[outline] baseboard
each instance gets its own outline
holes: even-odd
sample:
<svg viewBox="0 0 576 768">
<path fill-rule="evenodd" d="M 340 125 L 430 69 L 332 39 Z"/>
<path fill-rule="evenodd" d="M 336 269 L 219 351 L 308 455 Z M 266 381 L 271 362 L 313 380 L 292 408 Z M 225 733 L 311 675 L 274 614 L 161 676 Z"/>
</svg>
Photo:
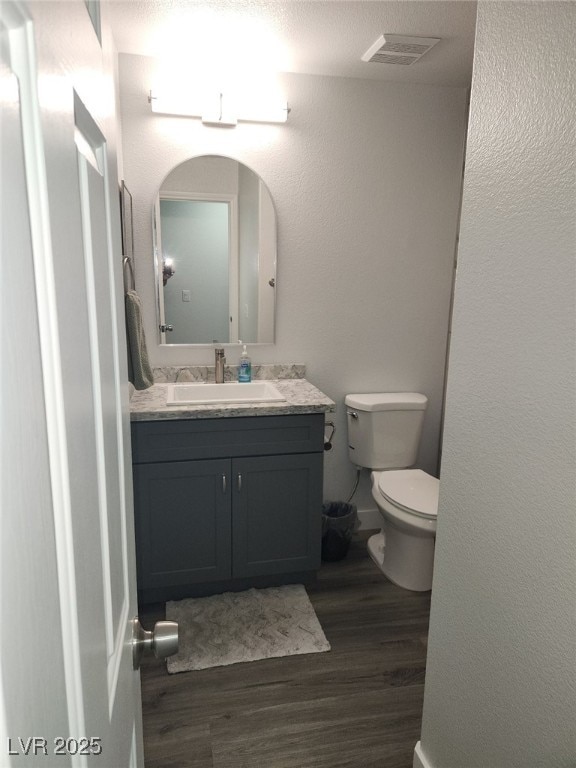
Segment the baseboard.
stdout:
<svg viewBox="0 0 576 768">
<path fill-rule="evenodd" d="M 358 510 L 358 530 L 367 530 L 382 529 L 382 519 L 378 509 L 365 509 L 363 510 Z"/>
<path fill-rule="evenodd" d="M 428 760 L 425 756 L 422 750 L 421 742 L 419 740 L 414 748 L 413 768 L 433 768 L 432 764 Z"/>
<path fill-rule="evenodd" d="M 200 597 L 229 592 L 237 592 L 246 590 L 251 588 L 262 589 L 269 587 L 291 584 L 313 584 L 317 577 L 317 570 L 283 574 L 272 574 L 268 576 L 260 576 L 223 580 L 216 582 L 203 582 L 196 584 L 180 585 L 168 587 L 155 587 L 138 590 L 138 602 L 140 606 L 161 603 L 171 600 L 180 600 L 192 597 Z"/>
</svg>

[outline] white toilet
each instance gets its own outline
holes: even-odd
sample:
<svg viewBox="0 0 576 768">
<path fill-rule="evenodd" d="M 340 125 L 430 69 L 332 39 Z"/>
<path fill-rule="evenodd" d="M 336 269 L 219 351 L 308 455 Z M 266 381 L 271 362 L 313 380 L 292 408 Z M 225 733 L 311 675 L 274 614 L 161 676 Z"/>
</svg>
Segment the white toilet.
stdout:
<svg viewBox="0 0 576 768">
<path fill-rule="evenodd" d="M 382 531 L 368 539 L 368 550 L 372 559 L 389 580 L 401 587 L 415 591 L 431 590 L 438 502 L 439 480 L 419 469 L 410 469 L 416 460 L 425 410 L 428 402 L 426 396 L 416 393 L 377 393 L 373 394 L 351 394 L 346 396 L 349 454 L 351 461 L 357 466 L 372 469 L 372 494 L 382 517 Z"/>
</svg>

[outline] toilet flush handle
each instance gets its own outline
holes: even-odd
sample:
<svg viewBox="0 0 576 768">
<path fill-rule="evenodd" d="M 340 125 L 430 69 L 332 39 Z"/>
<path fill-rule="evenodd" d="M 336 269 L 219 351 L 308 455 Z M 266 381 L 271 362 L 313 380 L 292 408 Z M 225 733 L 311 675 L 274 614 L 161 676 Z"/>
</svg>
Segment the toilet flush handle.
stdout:
<svg viewBox="0 0 576 768">
<path fill-rule="evenodd" d="M 347 415 L 351 417 L 353 419 L 358 419 L 358 413 L 354 411 L 347 411 Z"/>
</svg>

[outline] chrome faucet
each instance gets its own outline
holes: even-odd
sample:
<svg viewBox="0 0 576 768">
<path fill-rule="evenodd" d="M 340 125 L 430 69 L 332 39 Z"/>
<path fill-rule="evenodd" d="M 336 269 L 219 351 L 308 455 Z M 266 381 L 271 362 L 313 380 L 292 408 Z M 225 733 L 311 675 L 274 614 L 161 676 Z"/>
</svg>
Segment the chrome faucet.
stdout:
<svg viewBox="0 0 576 768">
<path fill-rule="evenodd" d="M 226 361 L 225 354 L 225 350 L 222 348 L 215 348 L 215 383 L 224 383 L 224 368 Z"/>
</svg>

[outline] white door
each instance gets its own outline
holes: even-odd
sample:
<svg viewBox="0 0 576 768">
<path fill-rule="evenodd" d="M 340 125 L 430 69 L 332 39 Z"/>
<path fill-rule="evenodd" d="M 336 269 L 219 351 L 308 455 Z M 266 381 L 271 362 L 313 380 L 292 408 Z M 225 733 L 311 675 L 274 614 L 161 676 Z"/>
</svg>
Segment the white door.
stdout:
<svg viewBox="0 0 576 768">
<path fill-rule="evenodd" d="M 113 91 L 110 64 L 84 2 L 1 3 L 2 191 L 2 232 L 0 417 L 1 489 L 0 565 L 1 637 L 0 765 L 95 765 L 112 768 L 143 765 L 139 673 L 132 668 L 132 620 L 136 613 L 135 569 L 128 410 L 118 195 L 114 159 Z"/>
<path fill-rule="evenodd" d="M 154 256 L 156 276 L 156 283 L 158 287 L 157 294 L 157 301 L 159 324 L 159 340 L 160 344 L 165 344 L 170 342 L 165 333 L 171 333 L 166 324 L 163 283 L 163 260 L 162 240 L 160 206 L 160 201 L 158 197 L 155 202 L 154 212 L 153 227 Z"/>
<path fill-rule="evenodd" d="M 157 204 L 157 235 L 160 258 L 170 257 L 174 262 L 175 274 L 159 292 L 162 296 L 165 322 L 174 328 L 167 343 L 181 344 L 194 343 L 209 344 L 216 340 L 221 343 L 234 343 L 238 340 L 239 282 L 238 235 L 238 201 L 236 195 L 197 194 L 163 191 Z M 183 293 L 189 295 L 185 301 Z"/>
</svg>

